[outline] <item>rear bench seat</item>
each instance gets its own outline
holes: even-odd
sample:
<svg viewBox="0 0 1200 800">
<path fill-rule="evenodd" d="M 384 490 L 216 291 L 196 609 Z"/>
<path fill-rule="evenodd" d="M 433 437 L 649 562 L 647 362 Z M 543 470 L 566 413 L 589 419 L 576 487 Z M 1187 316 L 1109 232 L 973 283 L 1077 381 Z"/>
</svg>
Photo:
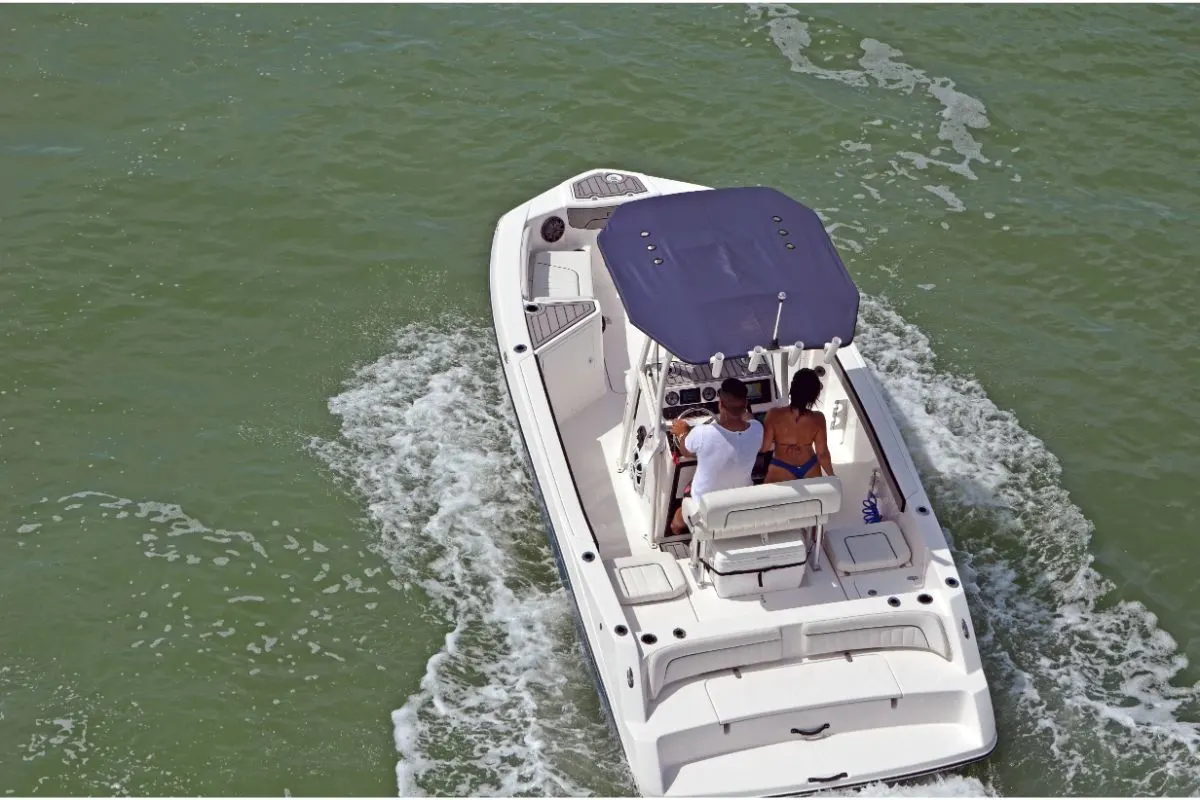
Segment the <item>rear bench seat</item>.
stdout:
<svg viewBox="0 0 1200 800">
<path fill-rule="evenodd" d="M 844 653 L 900 649 L 928 650 L 950 661 L 952 653 L 941 621 L 935 614 L 919 611 L 896 611 L 836 620 L 827 620 L 790 626 L 782 631 L 778 628 L 722 634 L 670 643 L 652 650 L 646 662 L 647 680 L 651 700 L 669 684 L 699 675 L 775 661 L 822 657 Z"/>
</svg>

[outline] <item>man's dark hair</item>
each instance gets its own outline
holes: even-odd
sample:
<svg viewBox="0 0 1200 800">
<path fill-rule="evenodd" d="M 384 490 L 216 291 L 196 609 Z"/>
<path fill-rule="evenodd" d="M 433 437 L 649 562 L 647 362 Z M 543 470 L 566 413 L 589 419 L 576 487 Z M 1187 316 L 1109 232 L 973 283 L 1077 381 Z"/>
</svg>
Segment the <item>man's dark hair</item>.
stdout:
<svg viewBox="0 0 1200 800">
<path fill-rule="evenodd" d="M 736 378 L 727 378 L 722 383 L 720 389 L 721 394 L 731 399 L 739 400 L 744 402 L 748 400 L 748 391 L 744 383 L 740 380 Z"/>
</svg>

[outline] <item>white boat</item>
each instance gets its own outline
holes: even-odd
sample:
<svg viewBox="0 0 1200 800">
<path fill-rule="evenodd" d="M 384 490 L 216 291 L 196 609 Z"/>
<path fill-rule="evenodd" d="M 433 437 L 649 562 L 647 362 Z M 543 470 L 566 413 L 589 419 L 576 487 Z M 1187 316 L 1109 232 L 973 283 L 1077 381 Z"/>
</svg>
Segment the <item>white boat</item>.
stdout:
<svg viewBox="0 0 1200 800">
<path fill-rule="evenodd" d="M 998 741 L 993 710 L 961 579 L 913 462 L 876 382 L 854 345 L 859 293 L 814 211 L 766 187 L 717 189 L 620 170 L 591 170 L 554 187 L 502 216 L 495 231 L 489 268 L 492 309 L 502 367 L 551 543 L 603 702 L 642 795 L 785 795 L 913 777 L 956 767 L 988 756 Z M 696 465 L 677 451 L 668 423 L 681 415 L 709 417 L 720 382 L 731 375 L 744 380 L 755 416 L 786 402 L 789 376 L 803 366 L 817 370 L 824 385 L 816 408 L 825 414 L 835 476 L 761 484 L 767 456 L 760 457 L 753 484 L 685 501 L 690 533 L 671 537 L 669 522 Z"/>
</svg>

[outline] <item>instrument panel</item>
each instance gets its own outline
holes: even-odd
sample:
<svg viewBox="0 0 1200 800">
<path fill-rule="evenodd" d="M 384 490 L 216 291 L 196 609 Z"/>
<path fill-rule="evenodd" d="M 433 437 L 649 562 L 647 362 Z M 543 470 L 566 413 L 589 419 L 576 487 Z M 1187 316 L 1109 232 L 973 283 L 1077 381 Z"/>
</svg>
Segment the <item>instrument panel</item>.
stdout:
<svg viewBox="0 0 1200 800">
<path fill-rule="evenodd" d="M 769 362 L 765 359 L 753 373 L 749 369 L 749 356 L 729 358 L 724 361 L 721 377 L 714 379 L 709 364 L 696 365 L 672 362 L 668 376 L 662 416 L 667 420 L 673 420 L 689 409 L 701 406 L 717 414 L 717 393 L 722 381 L 729 377 L 740 378 L 746 385 L 751 406 L 773 401 L 773 382 Z M 657 369 L 660 365 L 653 365 L 650 369 Z"/>
</svg>

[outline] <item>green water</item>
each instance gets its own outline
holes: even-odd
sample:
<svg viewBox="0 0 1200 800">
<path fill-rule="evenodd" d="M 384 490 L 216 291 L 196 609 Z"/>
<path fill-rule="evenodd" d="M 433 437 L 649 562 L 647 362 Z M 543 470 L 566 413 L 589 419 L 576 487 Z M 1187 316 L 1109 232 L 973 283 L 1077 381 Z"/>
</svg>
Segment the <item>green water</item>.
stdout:
<svg viewBox="0 0 1200 800">
<path fill-rule="evenodd" d="M 819 210 L 866 296 L 858 343 L 876 366 L 968 576 L 1002 737 L 992 759 L 915 791 L 952 794 L 1192 794 L 1200 790 L 1200 594 L 1194 477 L 1200 470 L 1193 256 L 1200 250 L 1199 14 L 1193 6 L 811 6 L 519 6 L 6 6 L 0 14 L 0 531 L 0 789 L 10 794 L 607 794 L 632 788 L 579 657 L 566 599 L 557 584 L 496 372 L 487 307 L 486 267 L 493 224 L 508 209 L 581 170 L 604 165 L 713 185 L 770 183 Z"/>
</svg>

